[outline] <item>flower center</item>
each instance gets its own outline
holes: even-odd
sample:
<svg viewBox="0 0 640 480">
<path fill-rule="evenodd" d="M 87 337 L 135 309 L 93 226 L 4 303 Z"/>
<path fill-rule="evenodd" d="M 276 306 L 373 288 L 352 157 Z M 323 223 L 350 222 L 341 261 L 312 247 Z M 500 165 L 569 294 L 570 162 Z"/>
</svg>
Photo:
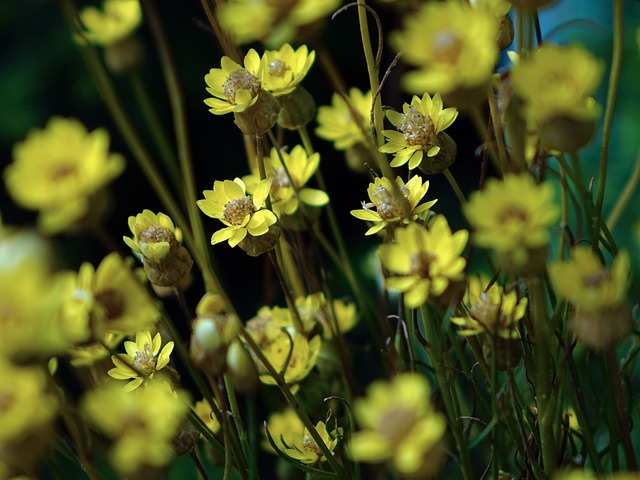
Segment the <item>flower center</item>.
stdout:
<svg viewBox="0 0 640 480">
<path fill-rule="evenodd" d="M 457 61 L 462 49 L 462 42 L 456 34 L 450 31 L 444 30 L 437 34 L 433 40 L 432 48 L 434 60 L 438 62 L 453 64 L 457 63 Z"/>
<path fill-rule="evenodd" d="M 8 412 L 14 402 L 16 398 L 14 393 L 8 390 L 0 390 L 0 412 Z"/>
<path fill-rule="evenodd" d="M 304 435 L 303 440 L 303 447 L 305 451 L 311 452 L 315 454 L 320 458 L 324 455 L 322 451 L 315 441 L 308 435 Z"/>
<path fill-rule="evenodd" d="M 584 287 L 589 288 L 596 288 L 606 282 L 610 281 L 612 279 L 611 272 L 608 270 L 604 269 L 584 279 L 583 282 Z"/>
<path fill-rule="evenodd" d="M 403 134 L 406 143 L 410 146 L 419 145 L 427 149 L 431 147 L 433 143 L 433 138 L 435 135 L 435 126 L 429 115 L 425 115 L 419 112 L 415 106 L 411 105 L 408 109 L 406 113 L 401 116 L 402 120 L 398 127 Z"/>
<path fill-rule="evenodd" d="M 495 325 L 498 318 L 499 310 L 498 305 L 494 304 L 489 296 L 484 292 L 482 292 L 477 303 L 470 308 L 470 314 L 475 319 L 483 326 L 488 329 L 492 329 Z"/>
<path fill-rule="evenodd" d="M 398 407 L 387 411 L 383 414 L 380 420 L 379 432 L 388 439 L 390 445 L 395 445 L 411 431 L 416 422 L 417 418 L 416 411 L 402 407 Z"/>
<path fill-rule="evenodd" d="M 270 63 L 269 64 L 269 71 L 270 75 L 279 78 L 284 78 L 286 71 L 291 69 L 287 64 L 279 59 L 277 59 Z"/>
<path fill-rule="evenodd" d="M 223 219 L 230 224 L 236 226 L 242 224 L 247 215 L 252 215 L 255 211 L 255 207 L 252 198 L 249 196 L 244 196 L 232 200 L 224 205 Z"/>
<path fill-rule="evenodd" d="M 520 207 L 511 205 L 504 209 L 501 213 L 499 217 L 499 223 L 504 224 L 511 222 L 515 222 L 523 224 L 527 221 L 527 212 Z"/>
<path fill-rule="evenodd" d="M 244 68 L 232 71 L 222 85 L 224 94 L 230 104 L 235 105 L 236 103 L 235 98 L 237 90 L 248 90 L 251 94 L 252 99 L 259 94 L 261 85 L 256 77 Z"/>
<path fill-rule="evenodd" d="M 432 262 L 436 259 L 436 255 L 426 252 L 419 252 L 411 256 L 411 263 L 410 274 L 419 276 L 422 278 L 430 278 L 430 269 Z"/>
<path fill-rule="evenodd" d="M 95 296 L 95 301 L 101 305 L 105 312 L 107 319 L 110 320 L 116 319 L 122 315 L 125 309 L 125 303 L 121 293 L 112 289 L 99 292 Z"/>
<path fill-rule="evenodd" d="M 161 242 L 167 242 L 171 244 L 175 242 L 175 237 L 172 232 L 168 229 L 159 225 L 152 225 L 139 234 L 138 243 L 144 243 L 153 244 Z"/>
<path fill-rule="evenodd" d="M 74 175 L 77 170 L 75 166 L 71 165 L 57 165 L 50 171 L 50 179 L 55 182 L 55 181 L 59 181 L 66 178 Z"/>
<path fill-rule="evenodd" d="M 394 218 L 402 217 L 404 216 L 402 207 L 400 203 L 393 193 L 383 186 L 377 186 L 371 195 L 371 199 L 378 213 L 383 220 L 390 220 Z M 401 186 L 400 190 L 404 198 L 408 200 L 409 194 L 409 189 L 405 186 Z"/>
<path fill-rule="evenodd" d="M 157 359 L 154 354 L 149 343 L 145 342 L 143 351 L 136 351 L 134 359 L 133 364 L 134 369 L 140 373 L 148 377 L 155 372 L 155 368 L 157 363 Z"/>
<path fill-rule="evenodd" d="M 291 184 L 284 168 L 276 168 L 273 173 L 273 178 L 271 188 L 271 193 L 275 194 L 279 188 L 286 188 L 291 186 Z"/>
</svg>

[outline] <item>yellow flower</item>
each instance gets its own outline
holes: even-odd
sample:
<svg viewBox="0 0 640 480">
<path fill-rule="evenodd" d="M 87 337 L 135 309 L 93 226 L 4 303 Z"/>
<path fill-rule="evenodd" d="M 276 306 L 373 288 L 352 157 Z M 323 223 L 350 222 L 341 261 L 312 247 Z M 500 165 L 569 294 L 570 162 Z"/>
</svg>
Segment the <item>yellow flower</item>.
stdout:
<svg viewBox="0 0 640 480">
<path fill-rule="evenodd" d="M 121 173 L 125 165 L 124 158 L 116 154 L 109 154 L 109 136 L 105 129 L 97 129 L 89 134 L 85 128 L 78 120 L 53 117 L 44 129 L 31 130 L 24 141 L 15 145 L 13 152 L 13 163 L 6 168 L 4 173 L 7 190 L 16 203 L 25 208 L 39 211 L 38 225 L 44 232 L 52 234 L 67 229 L 91 213 L 91 197 Z"/>
<path fill-rule="evenodd" d="M 69 349 L 68 352 L 71 358 L 70 361 L 71 365 L 78 367 L 89 366 L 109 357 L 111 353 L 121 342 L 124 338 L 124 335 L 110 332 L 106 332 L 104 338 L 99 341 L 77 346 Z"/>
<path fill-rule="evenodd" d="M 407 227 L 396 230 L 394 243 L 383 245 L 378 252 L 383 265 L 392 273 L 397 275 L 386 279 L 386 287 L 404 292 L 406 307 L 417 308 L 431 298 L 441 296 L 452 282 L 461 281 L 464 277 L 466 261 L 461 255 L 468 238 L 468 233 L 465 229 L 452 234 L 445 218 L 438 214 L 427 229 L 416 223 L 411 223 Z"/>
<path fill-rule="evenodd" d="M 355 326 L 359 318 L 355 304 L 353 302 L 336 299 L 329 305 L 323 292 L 318 292 L 307 296 L 296 298 L 295 305 L 298 312 L 307 331 L 311 331 L 317 322 L 321 324 L 323 328 L 323 338 L 330 340 L 337 334 L 333 333 L 337 325 L 339 334 L 347 332 Z M 284 326 L 291 325 L 292 320 L 289 320 L 289 324 Z M 333 317 L 335 317 L 335 324 Z"/>
<path fill-rule="evenodd" d="M 194 410 L 196 414 L 214 434 L 220 432 L 221 426 L 216 417 L 210 404 L 206 399 L 202 399 L 194 404 Z"/>
<path fill-rule="evenodd" d="M 362 429 L 353 434 L 349 447 L 349 454 L 353 460 L 368 463 L 380 463 L 392 459 L 395 468 L 402 474 L 416 476 L 421 473 L 421 478 L 428 478 L 437 471 L 444 450 L 441 445 L 446 429 L 446 421 L 442 415 L 434 411 L 429 398 L 431 393 L 428 383 L 421 374 L 405 373 L 397 376 L 391 382 L 383 381 L 376 381 L 367 388 L 367 396 L 354 400 L 353 407 L 356 420 Z"/>
<path fill-rule="evenodd" d="M 487 11 L 492 14 L 495 18 L 499 19 L 503 17 L 508 14 L 512 6 L 507 0 L 471 0 L 470 3 L 473 8 L 478 10 L 483 9 Z"/>
<path fill-rule="evenodd" d="M 80 13 L 80 19 L 86 30 L 83 34 L 92 42 L 104 46 L 108 46 L 119 42 L 130 36 L 137 27 L 141 24 L 142 18 L 142 13 L 139 0 L 104 0 L 103 5 L 103 11 L 93 6 L 84 8 Z"/>
<path fill-rule="evenodd" d="M 244 57 L 244 68 L 227 56 L 223 56 L 221 60 L 221 68 L 212 68 L 209 73 L 205 75 L 206 89 L 213 97 L 205 99 L 204 103 L 210 107 L 210 112 L 216 115 L 220 115 L 232 112 L 242 112 L 257 102 L 261 90 L 262 66 L 259 54 L 252 48 Z"/>
<path fill-rule="evenodd" d="M 130 391 L 134 390 L 140 386 L 148 379 L 153 379 L 155 374 L 167 366 L 170 360 L 170 355 L 174 346 L 174 342 L 170 341 L 160 350 L 162 340 L 159 332 L 152 338 L 150 332 L 148 331 L 141 331 L 136 334 L 136 342 L 125 341 L 124 346 L 127 353 L 114 355 L 111 356 L 112 361 L 116 367 L 108 371 L 108 375 L 117 380 L 132 380 L 124 387 L 124 391 Z"/>
<path fill-rule="evenodd" d="M 578 44 L 566 47 L 546 43 L 532 52 L 530 58 L 518 61 L 511 74 L 514 91 L 525 101 L 525 109 L 531 119 L 538 124 L 543 123 L 555 117 L 568 117 L 579 120 L 594 120 L 600 111 L 592 96 L 600 83 L 604 68 L 604 64 L 583 47 Z"/>
<path fill-rule="evenodd" d="M 468 314 L 462 317 L 452 317 L 450 321 L 461 327 L 460 332 L 463 336 L 477 335 L 485 332 L 492 336 L 495 334 L 504 339 L 513 339 L 518 337 L 517 322 L 524 316 L 528 302 L 527 298 L 519 299 L 516 290 L 506 291 L 496 283 L 487 288 L 490 280 L 483 276 L 478 277 L 474 276 L 469 278 L 469 283 L 464 301 Z"/>
<path fill-rule="evenodd" d="M 152 328 L 159 316 L 158 311 L 143 285 L 130 268 L 117 253 L 112 253 L 103 259 L 97 269 L 88 263 L 81 264 L 75 288 L 67 300 L 63 314 L 72 317 L 86 318 L 89 323 L 94 338 L 101 340 L 109 332 L 131 335 L 141 330 Z"/>
<path fill-rule="evenodd" d="M 507 263 L 512 262 L 517 267 L 523 267 L 530 259 L 533 250 L 546 248 L 550 236 L 549 229 L 559 218 L 559 209 L 553 202 L 554 189 L 550 183 L 536 184 L 531 176 L 527 174 L 518 175 L 508 174 L 502 180 L 492 179 L 488 181 L 484 190 L 472 193 L 468 203 L 464 207 L 464 212 L 471 225 L 475 228 L 474 238 L 478 246 L 492 249 L 500 255 L 508 256 Z"/>
<path fill-rule="evenodd" d="M 292 216 L 298 209 L 300 200 L 303 204 L 312 207 L 320 207 L 329 203 L 329 196 L 322 190 L 311 188 L 305 186 L 318 169 L 320 161 L 320 157 L 318 153 L 307 155 L 306 151 L 301 145 L 296 145 L 289 153 L 272 148 L 270 157 L 264 159 L 267 178 L 272 179 L 270 191 L 273 211 L 279 216 L 283 214 Z M 244 178 L 248 191 L 253 193 L 260 183 L 259 176 L 254 174 Z M 289 176 L 283 165 L 283 161 L 287 168 Z M 279 156 L 282 155 L 282 162 Z M 294 191 L 294 186 L 298 193 Z"/>
<path fill-rule="evenodd" d="M 326 140 L 334 142 L 334 147 L 339 150 L 345 150 L 361 142 L 365 142 L 369 139 L 370 131 L 370 114 L 372 106 L 372 99 L 371 92 L 363 93 L 356 88 L 351 88 L 346 98 L 336 93 L 332 95 L 332 106 L 322 106 L 318 107 L 317 121 L 319 125 L 315 131 L 316 135 Z"/>
<path fill-rule="evenodd" d="M 322 451 L 293 409 L 289 408 L 281 412 L 272 413 L 267 422 L 266 428 L 278 450 L 282 452 L 289 457 L 309 465 L 327 460 Z M 329 434 L 326 424 L 321 421 L 315 425 L 316 430 L 329 450 L 333 453 L 343 432 L 343 428 L 337 428 Z M 274 449 L 268 441 L 264 441 L 263 446 L 268 452 L 275 453 Z"/>
<path fill-rule="evenodd" d="M 402 114 L 393 110 L 387 110 L 386 115 L 389 120 L 399 131 L 393 130 L 383 130 L 383 135 L 388 139 L 387 143 L 378 148 L 380 152 L 387 153 L 394 153 L 394 158 L 390 165 L 394 167 L 398 167 L 408 162 L 409 169 L 415 169 L 423 160 L 423 156 L 434 157 L 440 152 L 440 146 L 438 135 L 452 124 L 457 117 L 458 111 L 454 108 L 443 109 L 443 104 L 440 94 L 436 93 L 432 99 L 428 93 L 424 93 L 423 97 L 413 96 L 411 104 L 404 103 Z"/>
<path fill-rule="evenodd" d="M 172 455 L 172 439 L 180 427 L 184 414 L 188 408 L 188 403 L 183 393 L 177 394 L 166 383 L 150 382 L 146 387 L 131 393 L 124 392 L 118 383 L 107 383 L 98 388 L 87 393 L 82 400 L 81 409 L 87 418 L 102 433 L 114 441 L 110 453 L 112 465 L 122 474 L 133 474 L 145 465 L 156 466 L 164 466 L 170 462 Z"/>
<path fill-rule="evenodd" d="M 291 93 L 304 78 L 307 74 L 315 59 L 315 51 L 308 52 L 307 46 L 303 45 L 296 50 L 293 49 L 290 44 L 286 43 L 278 50 L 269 50 L 265 52 L 262 58 L 263 83 L 262 88 L 276 96 L 285 95 Z"/>
<path fill-rule="evenodd" d="M 205 200 L 197 200 L 197 204 L 204 214 L 210 217 L 219 219 L 226 227 L 214 233 L 211 239 L 211 245 L 228 240 L 229 246 L 234 247 L 240 243 L 248 234 L 254 237 L 264 235 L 269 231 L 269 227 L 277 222 L 277 216 L 271 211 L 264 208 L 271 187 L 272 179 L 266 179 L 260 182 L 256 187 L 252 196 L 246 194 L 246 188 L 244 182 L 239 177 L 233 180 L 215 181 L 212 190 L 207 190 L 203 192 Z"/>
<path fill-rule="evenodd" d="M 412 13 L 404 18 L 404 30 L 391 33 L 390 42 L 394 49 L 403 52 L 403 61 L 419 68 L 405 74 L 401 81 L 404 88 L 412 93 L 439 92 L 445 95 L 455 91 L 482 88 L 489 83 L 497 60 L 498 50 L 496 44 L 498 29 L 497 20 L 490 14 L 480 10 L 475 10 L 461 2 L 447 1 L 445 2 L 431 2 L 423 5 L 417 13 Z"/>
<path fill-rule="evenodd" d="M 385 177 L 377 177 L 369 186 L 367 191 L 371 202 L 362 202 L 363 209 L 352 210 L 351 214 L 359 219 L 376 223 L 364 235 L 372 235 L 387 227 L 391 223 L 396 222 L 409 223 L 419 218 L 424 219 L 428 211 L 438 200 L 432 200 L 419 205 L 418 204 L 426 194 L 429 186 L 429 180 L 422 184 L 422 179 L 419 175 L 415 175 L 405 184 L 401 177 L 396 177 L 396 183 L 406 202 L 410 213 L 409 217 L 405 215 L 403 207 L 394 192 L 390 180 Z"/>
</svg>

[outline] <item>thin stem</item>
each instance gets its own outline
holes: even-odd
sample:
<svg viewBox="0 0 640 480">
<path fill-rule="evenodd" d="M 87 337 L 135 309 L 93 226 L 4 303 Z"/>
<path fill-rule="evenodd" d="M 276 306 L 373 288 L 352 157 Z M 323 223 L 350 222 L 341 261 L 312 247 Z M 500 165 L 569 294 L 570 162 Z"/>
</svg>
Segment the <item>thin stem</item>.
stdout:
<svg viewBox="0 0 640 480">
<path fill-rule="evenodd" d="M 208 476 L 204 467 L 197 454 L 197 451 L 194 449 L 189 452 L 189 455 L 193 462 L 199 474 L 204 480 L 208 480 Z"/>
<path fill-rule="evenodd" d="M 450 171 L 447 167 L 443 172 L 447 180 L 451 186 L 453 190 L 461 205 L 466 205 L 466 199 L 463 193 L 454 177 Z"/>
<path fill-rule="evenodd" d="M 637 155 L 636 164 L 633 172 L 631 176 L 628 180 L 614 207 L 606 220 L 606 225 L 611 232 L 613 230 L 620 216 L 629 202 L 637 186 L 640 179 L 640 155 Z"/>
</svg>

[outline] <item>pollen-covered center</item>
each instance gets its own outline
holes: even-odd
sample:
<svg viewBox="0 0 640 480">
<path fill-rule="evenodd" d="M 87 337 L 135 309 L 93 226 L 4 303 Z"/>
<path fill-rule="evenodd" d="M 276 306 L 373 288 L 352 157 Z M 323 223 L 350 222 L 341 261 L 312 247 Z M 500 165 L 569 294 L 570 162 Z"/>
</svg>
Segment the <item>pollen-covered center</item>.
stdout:
<svg viewBox="0 0 640 480">
<path fill-rule="evenodd" d="M 305 451 L 311 452 L 315 454 L 319 457 L 323 457 L 323 453 L 321 449 L 317 444 L 313 438 L 308 435 L 304 435 L 303 440 L 303 447 Z"/>
<path fill-rule="evenodd" d="M 377 212 L 383 220 L 389 220 L 404 216 L 404 213 L 401 204 L 393 193 L 383 186 L 377 186 L 370 195 L 373 204 L 376 208 Z M 409 189 L 405 186 L 401 186 L 400 190 L 404 198 L 408 200 L 409 194 Z"/>
<path fill-rule="evenodd" d="M 222 85 L 223 92 L 229 103 L 235 105 L 236 103 L 235 99 L 237 90 L 248 90 L 251 94 L 252 98 L 258 95 L 260 91 L 261 85 L 256 77 L 244 68 L 232 71 Z"/>
<path fill-rule="evenodd" d="M 436 255 L 426 252 L 421 252 L 413 254 L 410 260 L 411 264 L 410 269 L 410 275 L 416 275 L 422 278 L 429 278 L 431 273 L 430 271 L 432 262 L 436 259 Z"/>
<path fill-rule="evenodd" d="M 63 164 L 59 164 L 53 167 L 49 173 L 49 177 L 53 182 L 63 180 L 76 175 L 77 169 L 75 165 Z"/>
<path fill-rule="evenodd" d="M 272 179 L 271 192 L 273 194 L 275 194 L 279 188 L 286 188 L 291 186 L 291 183 L 287 174 L 284 168 L 278 168 L 274 170 Z"/>
<path fill-rule="evenodd" d="M 610 270 L 604 269 L 590 276 L 583 279 L 583 283 L 584 287 L 589 288 L 598 288 L 604 283 L 610 282 L 612 280 L 612 276 Z"/>
<path fill-rule="evenodd" d="M 95 301 L 100 304 L 103 308 L 107 318 L 107 320 L 112 320 L 118 318 L 124 313 L 125 307 L 124 299 L 122 293 L 112 289 L 108 289 L 97 293 L 94 297 Z"/>
<path fill-rule="evenodd" d="M 504 209 L 500 213 L 498 220 L 500 224 L 505 224 L 513 222 L 520 223 L 524 224 L 527 220 L 528 216 L 528 212 L 521 208 L 517 206 L 511 205 Z"/>
<path fill-rule="evenodd" d="M 133 361 L 133 368 L 138 372 L 148 377 L 155 372 L 155 368 L 157 363 L 157 359 L 153 353 L 151 346 L 148 342 L 145 342 L 143 351 L 137 350 Z"/>
<path fill-rule="evenodd" d="M 491 298 L 483 291 L 478 298 L 477 303 L 471 307 L 469 311 L 472 317 L 487 329 L 493 328 L 497 322 L 499 313 L 499 306 L 495 304 Z"/>
<path fill-rule="evenodd" d="M 288 64 L 279 59 L 277 59 L 267 65 L 269 66 L 269 72 L 271 76 L 279 78 L 284 78 L 286 72 L 291 69 Z"/>
<path fill-rule="evenodd" d="M 433 57 L 436 62 L 448 63 L 453 65 L 457 63 L 460 54 L 462 50 L 462 45 L 463 43 L 459 37 L 453 32 L 446 30 L 437 33 L 433 39 L 432 46 Z"/>
<path fill-rule="evenodd" d="M 407 435 L 415 425 L 418 416 L 415 410 L 400 406 L 395 408 L 391 408 L 384 412 L 380 419 L 380 424 L 378 428 L 379 432 L 387 439 L 390 445 L 394 445 Z"/>
<path fill-rule="evenodd" d="M 139 234 L 138 241 L 140 243 L 146 243 L 151 244 L 163 242 L 167 242 L 171 244 L 175 242 L 175 237 L 172 231 L 166 228 L 159 225 L 152 225 Z"/>
<path fill-rule="evenodd" d="M 232 200 L 224 205 L 223 219 L 231 225 L 241 225 L 247 215 L 252 215 L 256 210 L 252 198 L 249 196 L 244 196 Z"/>
<path fill-rule="evenodd" d="M 402 115 L 400 124 L 398 126 L 399 130 L 402 132 L 407 145 L 411 146 L 418 145 L 428 148 L 432 146 L 435 134 L 435 126 L 429 115 L 422 114 L 415 106 L 411 105 L 407 110 L 407 112 Z"/>
</svg>

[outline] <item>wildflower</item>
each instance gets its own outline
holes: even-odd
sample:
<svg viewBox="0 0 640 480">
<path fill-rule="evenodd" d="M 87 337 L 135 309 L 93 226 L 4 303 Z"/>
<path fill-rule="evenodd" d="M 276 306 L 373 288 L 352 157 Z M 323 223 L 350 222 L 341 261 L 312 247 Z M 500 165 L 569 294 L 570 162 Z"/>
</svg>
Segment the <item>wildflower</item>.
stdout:
<svg viewBox="0 0 640 480">
<path fill-rule="evenodd" d="M 444 108 L 440 94 L 436 93 L 432 99 L 428 93 L 424 93 L 423 97 L 413 96 L 411 104 L 404 103 L 402 114 L 391 109 L 387 110 L 386 115 L 389 120 L 398 130 L 383 130 L 383 134 L 387 139 L 387 143 L 378 148 L 381 152 L 395 154 L 390 166 L 397 167 L 408 163 L 409 169 L 414 169 L 422 163 L 424 155 L 429 159 L 437 156 L 441 151 L 441 143 L 444 143 L 442 132 L 454 122 L 459 112 L 454 108 Z"/>
<path fill-rule="evenodd" d="M 97 129 L 89 134 L 85 128 L 78 120 L 53 117 L 47 124 L 45 128 L 32 130 L 24 141 L 15 146 L 13 152 L 13 162 L 4 171 L 5 182 L 9 194 L 17 204 L 25 208 L 39 211 L 38 226 L 45 233 L 52 234 L 60 232 L 86 221 L 91 214 L 92 200 L 101 189 L 121 173 L 126 165 L 122 156 L 108 153 L 109 137 L 105 129 Z"/>
<path fill-rule="evenodd" d="M 327 460 L 322 450 L 318 445 L 293 409 L 289 408 L 281 412 L 271 413 L 266 424 L 266 430 L 278 450 L 287 456 L 308 465 L 316 464 Z M 334 429 L 330 435 L 324 422 L 319 421 L 315 427 L 323 442 L 329 451 L 333 453 L 343 432 L 342 428 Z M 272 444 L 266 441 L 262 444 L 267 451 L 275 453 Z"/>
<path fill-rule="evenodd" d="M 302 146 L 296 145 L 289 153 L 284 151 L 273 148 L 269 157 L 264 159 L 266 176 L 272 180 L 270 191 L 273 211 L 279 216 L 285 215 L 292 216 L 298 211 L 300 201 L 308 207 L 320 207 L 326 205 L 329 201 L 328 195 L 322 190 L 306 187 L 306 184 L 317 171 L 320 163 L 320 157 L 318 153 L 308 155 Z M 245 178 L 247 189 L 253 193 L 260 183 L 258 175 L 254 174 Z"/>
<path fill-rule="evenodd" d="M 111 353 L 124 339 L 124 335 L 111 332 L 107 332 L 101 340 L 85 344 L 75 346 L 69 349 L 68 352 L 71 358 L 70 363 L 75 367 L 89 366 L 109 357 Z"/>
<path fill-rule="evenodd" d="M 231 382 L 235 389 L 246 394 L 250 394 L 254 393 L 258 385 L 258 377 L 255 365 L 250 354 L 237 337 L 228 347 L 226 359 L 226 374 Z"/>
<path fill-rule="evenodd" d="M 142 21 L 142 12 L 139 0 L 104 0 L 103 5 L 103 12 L 97 8 L 92 6 L 84 8 L 80 13 L 80 19 L 86 30 L 83 35 L 92 42 L 104 46 L 109 46 L 115 44 L 124 40 L 128 37 L 138 28 Z"/>
<path fill-rule="evenodd" d="M 386 279 L 386 287 L 403 292 L 406 305 L 410 308 L 417 308 L 433 297 L 437 298 L 442 296 L 451 284 L 463 280 L 466 261 L 461 255 L 468 238 L 468 233 L 464 229 L 452 234 L 445 218 L 438 214 L 427 229 L 416 223 L 411 223 L 405 228 L 395 230 L 395 243 L 383 245 L 378 253 L 385 268 L 396 275 Z"/>
<path fill-rule="evenodd" d="M 542 263 L 546 254 L 546 247 L 550 237 L 549 229 L 559 218 L 559 209 L 553 202 L 553 186 L 549 183 L 536 184 L 531 176 L 526 174 L 519 175 L 507 174 L 502 180 L 492 179 L 488 181 L 484 190 L 472 193 L 468 203 L 464 207 L 464 212 L 471 225 L 475 228 L 474 238 L 478 246 L 492 249 L 496 252 L 503 267 L 521 271 L 538 268 Z"/>
<path fill-rule="evenodd" d="M 514 91 L 524 100 L 526 117 L 538 128 L 541 141 L 546 147 L 567 151 L 574 151 L 584 145 L 589 139 L 595 127 L 595 120 L 599 112 L 599 108 L 592 96 L 599 85 L 605 66 L 588 51 L 579 45 L 565 47 L 546 44 L 532 52 L 530 58 L 518 61 L 511 75 Z"/>
<path fill-rule="evenodd" d="M 183 416 L 188 406 L 183 394 L 174 393 L 166 383 L 150 382 L 146 387 L 130 393 L 124 391 L 117 383 L 107 383 L 87 393 L 82 400 L 81 409 L 85 416 L 103 434 L 113 440 L 110 453 L 111 463 L 121 473 L 127 475 L 133 474 L 144 466 L 163 466 L 168 464 L 172 456 L 172 439 L 179 430 Z"/>
<path fill-rule="evenodd" d="M 13 463 L 22 467 L 36 460 L 46 446 L 49 438 L 49 432 L 58 412 L 59 405 L 55 395 L 47 391 L 47 378 L 44 371 L 37 367 L 15 366 L 0 354 L 0 426 L 0 457 L 11 465 Z"/>
<path fill-rule="evenodd" d="M 314 132 L 321 138 L 334 142 L 334 147 L 339 150 L 346 150 L 358 144 L 369 140 L 369 132 L 370 114 L 372 106 L 372 99 L 371 92 L 363 93 L 356 88 L 350 88 L 348 96 L 344 97 L 336 93 L 332 94 L 331 106 L 321 106 L 318 110 L 317 121 L 319 125 Z"/>
<path fill-rule="evenodd" d="M 359 316 L 355 305 L 353 302 L 336 299 L 329 305 L 323 292 L 318 292 L 307 296 L 295 298 L 295 305 L 304 325 L 309 327 L 304 329 L 311 332 L 316 322 L 323 326 L 323 337 L 326 339 L 331 339 L 337 334 L 346 332 L 352 329 L 358 321 Z"/>
<path fill-rule="evenodd" d="M 266 179 L 258 183 L 252 196 L 246 194 L 246 188 L 242 179 L 236 178 L 232 181 L 228 180 L 214 182 L 213 190 L 207 190 L 203 192 L 205 199 L 197 201 L 198 206 L 207 216 L 219 219 L 226 227 L 214 233 L 211 239 L 212 245 L 228 240 L 230 246 L 235 247 L 248 235 L 256 237 L 269 233 L 269 227 L 277 223 L 277 216 L 271 211 L 264 208 L 272 183 L 272 179 Z"/>
<path fill-rule="evenodd" d="M 216 417 L 210 404 L 206 399 L 202 399 L 195 404 L 193 408 L 196 414 L 203 422 L 209 429 L 212 433 L 216 434 L 221 430 L 221 426 Z M 215 409 L 218 409 L 217 405 Z"/>
<path fill-rule="evenodd" d="M 632 317 L 626 298 L 630 282 L 629 277 L 630 260 L 626 251 L 621 251 L 614 259 L 610 268 L 604 267 L 595 253 L 588 247 L 577 246 L 571 250 L 571 260 L 554 262 L 548 269 L 553 284 L 559 296 L 567 300 L 574 306 L 570 319 L 570 327 L 578 340 L 591 348 L 606 348 L 622 340 L 630 333 L 632 326 Z"/>
<path fill-rule="evenodd" d="M 364 235 L 372 235 L 382 230 L 392 223 L 399 222 L 407 224 L 419 218 L 424 219 L 428 211 L 438 200 L 433 200 L 417 205 L 427 193 L 429 186 L 429 181 L 422 183 L 421 176 L 415 175 L 405 184 L 401 177 L 396 177 L 396 183 L 403 199 L 398 199 L 389 179 L 385 177 L 377 177 L 369 186 L 367 190 L 370 202 L 362 202 L 363 209 L 352 210 L 351 214 L 359 219 L 376 223 Z M 405 215 L 405 208 L 409 210 L 409 215 Z M 401 202 L 406 202 L 404 208 Z"/>
<path fill-rule="evenodd" d="M 123 237 L 124 242 L 132 249 L 135 254 L 141 258 L 147 275 L 152 283 L 159 286 L 177 286 L 190 271 L 193 261 L 187 250 L 181 245 L 182 237 L 182 231 L 175 227 L 170 217 L 162 213 L 155 214 L 146 208 L 142 213 L 135 216 L 130 216 L 128 220 L 129 228 L 133 234 L 133 238 Z"/>
<path fill-rule="evenodd" d="M 262 88 L 276 96 L 286 95 L 292 93 L 307 74 L 315 59 L 315 51 L 309 52 L 307 46 L 303 45 L 296 50 L 293 49 L 290 44 L 286 43 L 278 50 L 267 50 L 262 57 L 262 63 L 263 79 Z"/>
<path fill-rule="evenodd" d="M 512 43 L 514 36 L 514 29 L 513 22 L 508 14 L 512 6 L 508 0 L 471 0 L 470 4 L 475 9 L 480 10 L 484 10 L 493 16 L 499 23 L 496 45 L 500 51 L 507 49 Z"/>
<path fill-rule="evenodd" d="M 405 74 L 401 81 L 403 86 L 407 91 L 415 93 L 430 92 L 439 92 L 451 101 L 455 94 L 462 98 L 463 93 L 477 93 L 476 98 L 483 98 L 485 89 L 489 84 L 497 58 L 498 51 L 496 41 L 498 25 L 494 17 L 484 11 L 473 9 L 459 2 L 447 1 L 424 4 L 417 12 L 405 17 L 403 30 L 391 33 L 390 40 L 392 47 L 398 51 L 403 50 L 403 61 L 419 68 Z M 462 105 L 469 102 L 455 101 Z"/>
<path fill-rule="evenodd" d="M 66 300 L 63 314 L 71 317 L 78 316 L 77 322 L 85 321 L 89 323 L 94 339 L 102 339 L 109 332 L 131 335 L 141 330 L 150 329 L 158 319 L 159 313 L 141 282 L 118 254 L 112 253 L 105 257 L 96 269 L 89 263 L 82 264 L 78 274 L 75 288 L 70 296 Z"/>
<path fill-rule="evenodd" d="M 152 338 L 150 332 L 148 331 L 141 331 L 136 334 L 136 342 L 125 341 L 124 346 L 127 353 L 114 355 L 111 356 L 112 361 L 116 367 L 108 371 L 108 375 L 117 380 L 131 380 L 123 389 L 128 392 L 134 390 L 140 386 L 148 379 L 153 379 L 156 373 L 163 369 L 168 365 L 174 345 L 173 341 L 167 342 L 161 351 L 162 338 L 159 332 Z"/>
<path fill-rule="evenodd" d="M 421 375 L 410 373 L 397 375 L 392 381 L 376 381 L 368 387 L 366 397 L 355 400 L 353 405 L 354 415 L 362 430 L 353 433 L 349 447 L 349 454 L 353 460 L 368 463 L 380 463 L 391 459 L 398 473 L 416 478 L 427 478 L 437 472 L 445 452 L 442 443 L 446 428 L 446 421 L 442 415 L 434 411 L 429 399 L 431 392 L 426 379 Z"/>
</svg>

